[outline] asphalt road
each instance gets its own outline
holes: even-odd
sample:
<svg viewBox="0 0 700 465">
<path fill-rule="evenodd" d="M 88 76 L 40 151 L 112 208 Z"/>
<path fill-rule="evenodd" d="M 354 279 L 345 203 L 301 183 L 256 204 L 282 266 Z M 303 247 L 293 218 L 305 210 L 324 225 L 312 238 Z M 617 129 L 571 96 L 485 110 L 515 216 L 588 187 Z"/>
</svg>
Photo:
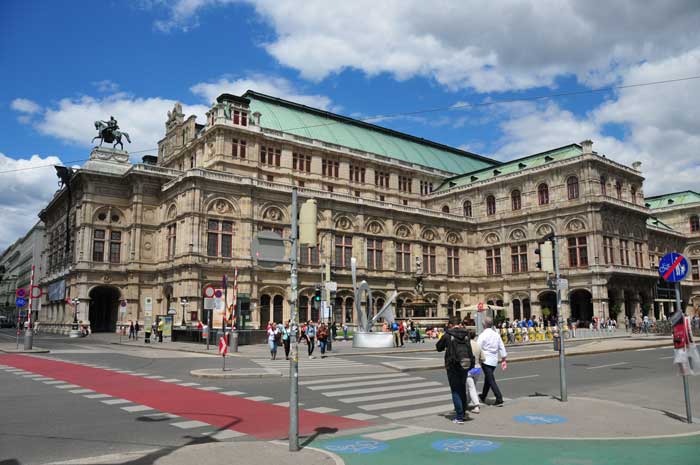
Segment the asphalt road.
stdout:
<svg viewBox="0 0 700 465">
<path fill-rule="evenodd" d="M 59 384 L 48 384 L 30 372 L 0 370 L 0 463 L 40 464 L 82 457 L 175 447 L 211 440 L 207 435 L 217 432 L 216 426 L 204 425 L 183 428 L 173 425 L 179 420 L 165 417 L 152 417 L 150 412 L 126 411 L 121 404 L 108 404 L 87 394 L 70 392 L 77 389 L 61 389 Z M 442 356 L 430 353 L 396 355 L 339 357 L 314 361 L 313 373 L 323 372 L 324 362 L 337 374 L 330 376 L 315 375 L 301 379 L 300 396 L 302 408 L 339 417 L 380 423 L 409 418 L 420 425 L 420 412 L 450 405 L 449 392 L 443 370 L 397 373 L 387 369 L 380 373 L 370 374 L 381 361 Z M 43 358 L 52 361 L 59 360 L 129 371 L 143 378 L 176 379 L 178 384 L 197 383 L 180 401 L 188 410 L 197 411 L 198 405 L 193 401 L 203 388 L 242 398 L 251 398 L 262 404 L 284 404 L 289 398 L 289 378 L 210 380 L 190 377 L 189 371 L 196 368 L 219 368 L 222 360 L 212 356 L 109 345 L 90 338 L 72 340 L 55 336 L 39 336 L 34 344 L 53 350 Z M 672 350 L 664 348 L 572 357 L 567 362 L 568 396 L 597 397 L 667 411 L 671 414 L 685 415 L 681 377 L 676 377 L 670 359 Z M 534 395 L 559 395 L 559 371 L 557 359 L 512 363 L 506 372 L 497 371 L 497 379 L 506 398 Z M 695 417 L 700 416 L 700 378 L 690 378 Z M 250 367 L 251 361 L 237 358 L 229 362 Z M 270 418 L 261 415 L 248 421 L 269 422 Z M 169 385 L 162 383 L 163 397 L 168 393 Z M 219 396 L 223 405 L 234 397 Z M 8 332 L 2 331 L 0 339 L 8 340 Z M 235 437 L 220 440 L 237 441 Z M 512 348 L 511 353 L 524 349 Z"/>
</svg>

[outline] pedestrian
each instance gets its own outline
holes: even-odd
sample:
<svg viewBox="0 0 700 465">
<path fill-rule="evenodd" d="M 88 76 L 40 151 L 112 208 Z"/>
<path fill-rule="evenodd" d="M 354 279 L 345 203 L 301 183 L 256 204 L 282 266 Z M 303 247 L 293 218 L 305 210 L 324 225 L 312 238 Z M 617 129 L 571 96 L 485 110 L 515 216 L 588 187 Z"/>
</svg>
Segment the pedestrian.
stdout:
<svg viewBox="0 0 700 465">
<path fill-rule="evenodd" d="M 160 318 L 158 324 L 157 328 L 158 334 L 158 341 L 159 343 L 163 343 L 163 335 L 165 323 L 163 318 Z"/>
<path fill-rule="evenodd" d="M 152 326 L 150 325 L 145 325 L 144 328 L 145 335 L 144 339 L 144 343 L 149 344 L 150 344 L 150 339 L 152 331 Z"/>
<path fill-rule="evenodd" d="M 275 360 L 277 351 L 277 336 L 278 332 L 277 327 L 273 324 L 269 324 L 267 330 L 268 342 L 271 356 L 271 360 Z"/>
<path fill-rule="evenodd" d="M 134 322 L 132 321 L 130 321 L 128 337 L 129 340 L 134 339 L 135 339 L 134 335 L 135 333 L 135 329 Z"/>
<path fill-rule="evenodd" d="M 467 406 L 466 383 L 467 372 L 473 368 L 475 362 L 466 330 L 459 324 L 450 323 L 445 331 L 445 335 L 436 343 L 436 350 L 439 352 L 445 351 L 444 361 L 446 372 L 455 410 L 455 416 L 452 423 L 459 424 L 463 424 L 465 417 L 465 410 Z"/>
<path fill-rule="evenodd" d="M 330 328 L 331 341 L 335 341 L 337 334 L 338 327 L 335 321 L 333 321 Z"/>
<path fill-rule="evenodd" d="M 394 343 L 394 347 L 399 347 L 399 342 L 398 338 L 399 336 L 399 327 L 398 323 L 395 321 L 391 323 L 391 330 L 393 334 Z"/>
<path fill-rule="evenodd" d="M 325 323 L 321 323 L 318 328 L 317 336 L 319 343 L 322 358 L 325 358 L 325 354 L 329 335 L 328 327 Z"/>
<path fill-rule="evenodd" d="M 308 320 L 306 326 L 306 337 L 308 345 L 308 354 L 309 358 L 313 358 L 313 352 L 315 347 L 316 337 L 316 328 L 314 324 L 313 320 Z"/>
<path fill-rule="evenodd" d="M 406 327 L 403 321 L 402 320 L 399 324 L 399 335 L 400 347 L 404 347 L 404 340 L 406 331 Z"/>
<path fill-rule="evenodd" d="M 139 323 L 138 320 L 135 323 L 134 328 L 135 334 L 134 332 L 135 340 L 138 340 L 138 334 L 141 328 Z"/>
<path fill-rule="evenodd" d="M 470 413 L 479 414 L 480 412 L 480 401 L 476 387 L 482 372 L 481 364 L 482 358 L 482 352 L 477 342 L 475 330 L 469 330 L 468 335 L 472 352 L 474 356 L 474 367 L 467 372 L 467 380 L 468 408 Z"/>
<path fill-rule="evenodd" d="M 484 329 L 477 339 L 477 343 L 481 349 L 484 359 L 482 366 L 485 378 L 480 401 L 484 403 L 490 389 L 493 390 L 496 400 L 494 405 L 498 406 L 504 403 L 501 391 L 495 382 L 494 372 L 498 364 L 499 354 L 502 360 L 502 369 L 506 369 L 506 361 L 507 353 L 504 345 L 501 339 L 492 327 L 493 323 L 492 318 L 486 317 L 483 324 Z"/>
<path fill-rule="evenodd" d="M 346 323 L 344 323 L 343 326 L 343 335 L 344 341 L 348 341 L 348 327 Z"/>
<path fill-rule="evenodd" d="M 285 359 L 288 360 L 289 358 L 291 338 L 290 329 L 291 331 L 291 325 L 290 327 L 291 320 L 288 320 L 285 324 L 282 330 L 282 340 L 284 348 L 285 354 Z"/>
</svg>

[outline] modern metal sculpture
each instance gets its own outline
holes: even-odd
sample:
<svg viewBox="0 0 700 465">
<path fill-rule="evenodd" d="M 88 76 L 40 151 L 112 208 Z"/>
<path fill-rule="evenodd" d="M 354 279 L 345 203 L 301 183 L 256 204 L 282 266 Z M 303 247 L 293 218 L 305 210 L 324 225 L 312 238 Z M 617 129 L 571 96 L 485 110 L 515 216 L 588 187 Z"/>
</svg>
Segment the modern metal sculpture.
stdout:
<svg viewBox="0 0 700 465">
<path fill-rule="evenodd" d="M 353 256 L 351 260 L 352 281 L 354 294 L 354 303 L 358 326 L 353 338 L 353 347 L 370 348 L 374 348 L 393 347 L 394 343 L 393 333 L 389 332 L 372 332 L 372 328 L 374 324 L 379 318 L 383 318 L 389 323 L 394 322 L 393 303 L 397 296 L 397 292 L 394 291 L 383 307 L 370 319 L 368 316 L 373 314 L 372 290 L 365 279 L 357 285 L 357 265 L 356 260 Z M 366 309 L 364 312 L 361 305 L 364 299 L 366 302 Z"/>
<path fill-rule="evenodd" d="M 121 140 L 123 135 L 130 144 L 131 142 L 128 133 L 120 131 L 117 120 L 112 116 L 110 116 L 110 121 L 105 121 L 99 120 L 94 122 L 95 128 L 98 132 L 98 135 L 92 139 L 91 143 L 96 139 L 100 139 L 100 148 L 103 142 L 110 143 L 114 143 L 113 147 L 114 149 L 118 143 L 123 151 L 123 144 Z"/>
</svg>

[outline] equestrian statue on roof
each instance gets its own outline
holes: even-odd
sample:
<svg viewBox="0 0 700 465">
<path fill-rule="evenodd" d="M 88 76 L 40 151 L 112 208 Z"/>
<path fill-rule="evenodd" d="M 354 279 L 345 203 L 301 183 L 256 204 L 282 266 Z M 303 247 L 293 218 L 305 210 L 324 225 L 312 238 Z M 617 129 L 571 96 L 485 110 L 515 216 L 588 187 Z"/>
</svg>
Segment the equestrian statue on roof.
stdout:
<svg viewBox="0 0 700 465">
<path fill-rule="evenodd" d="M 99 120 L 94 122 L 95 128 L 98 132 L 98 135 L 91 140 L 100 139 L 100 145 L 101 147 L 103 142 L 114 143 L 113 148 L 116 148 L 116 145 L 120 145 L 120 147 L 123 151 L 123 144 L 121 140 L 123 135 L 130 144 L 131 142 L 128 133 L 120 131 L 117 120 L 111 115 L 109 121 L 105 121 Z"/>
</svg>

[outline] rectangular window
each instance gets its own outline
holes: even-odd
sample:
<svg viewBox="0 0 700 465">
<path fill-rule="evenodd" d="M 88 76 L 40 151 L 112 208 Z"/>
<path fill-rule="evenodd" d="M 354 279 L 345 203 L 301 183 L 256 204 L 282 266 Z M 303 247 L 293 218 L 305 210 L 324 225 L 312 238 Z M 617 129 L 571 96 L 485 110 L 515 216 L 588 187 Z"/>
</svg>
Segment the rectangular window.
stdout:
<svg viewBox="0 0 700 465">
<path fill-rule="evenodd" d="M 339 178 L 339 163 L 338 161 L 322 159 L 322 174 L 324 177 Z"/>
<path fill-rule="evenodd" d="M 486 269 L 487 275 L 502 275 L 501 258 L 501 253 L 500 248 L 496 248 L 492 249 L 486 249 Z"/>
<path fill-rule="evenodd" d="M 326 191 L 331 193 L 334 192 L 334 189 L 332 185 L 326 185 L 324 186 Z"/>
<path fill-rule="evenodd" d="M 300 260 L 299 260 L 302 265 L 319 265 L 319 251 L 318 247 L 310 247 L 307 245 L 301 245 L 300 252 Z"/>
<path fill-rule="evenodd" d="M 433 191 L 433 184 L 432 182 L 424 181 L 420 181 L 420 190 L 422 195 L 426 195 Z"/>
<path fill-rule="evenodd" d="M 292 169 L 296 171 L 309 173 L 311 170 L 311 156 L 298 153 L 294 152 L 292 159 Z"/>
<path fill-rule="evenodd" d="M 604 264 L 614 264 L 613 237 L 603 237 L 604 257 Z"/>
<path fill-rule="evenodd" d="M 120 261 L 121 236 L 121 232 L 115 231 L 110 232 L 110 246 L 109 259 L 110 263 L 119 263 Z"/>
<path fill-rule="evenodd" d="M 527 245 L 518 245 L 516 246 L 512 246 L 511 249 L 512 273 L 528 272 L 527 251 Z"/>
<path fill-rule="evenodd" d="M 232 157 L 237 158 L 246 159 L 247 142 L 246 140 L 238 139 L 232 139 Z"/>
<path fill-rule="evenodd" d="M 568 239 L 569 263 L 569 267 L 584 267 L 588 265 L 587 248 L 587 239 L 584 235 L 580 237 L 573 237 Z"/>
<path fill-rule="evenodd" d="M 335 237 L 335 266 L 349 268 L 351 264 L 352 250 L 352 236 L 346 235 L 339 235 Z"/>
<path fill-rule="evenodd" d="M 207 254 L 210 256 L 218 256 L 218 238 L 219 222 L 214 220 L 209 220 L 208 223 L 207 248 Z"/>
<path fill-rule="evenodd" d="M 411 267 L 410 243 L 398 242 L 396 244 L 396 272 L 411 272 Z"/>
<path fill-rule="evenodd" d="M 263 146 L 261 144 L 260 151 L 260 161 L 262 164 L 266 164 L 270 166 L 275 166 L 279 167 L 281 164 L 281 149 Z"/>
<path fill-rule="evenodd" d="M 621 265 L 625 266 L 629 266 L 630 262 L 629 257 L 629 241 L 627 240 L 622 240 L 621 238 L 620 243 L 620 259 Z"/>
<path fill-rule="evenodd" d="M 233 124 L 237 125 L 246 126 L 247 126 L 247 112 L 242 111 L 238 110 L 233 110 L 232 115 Z"/>
<path fill-rule="evenodd" d="M 402 192 L 411 193 L 412 191 L 412 178 L 405 176 L 399 176 L 399 190 Z"/>
<path fill-rule="evenodd" d="M 175 256 L 176 250 L 176 232 L 177 224 L 175 223 L 167 226 L 167 257 L 171 258 Z"/>
<path fill-rule="evenodd" d="M 366 168 L 350 164 L 350 181 L 353 183 L 365 183 Z"/>
<path fill-rule="evenodd" d="M 434 274 L 437 272 L 436 267 L 436 246 L 423 245 L 423 269 L 426 274 Z"/>
<path fill-rule="evenodd" d="M 642 243 L 636 241 L 634 245 L 635 249 L 635 264 L 637 268 L 642 268 L 644 267 L 643 260 L 642 247 Z"/>
<path fill-rule="evenodd" d="M 457 276 L 460 274 L 459 267 L 459 249 L 455 247 L 447 247 L 447 274 L 450 276 Z"/>
<path fill-rule="evenodd" d="M 232 255 L 232 243 L 233 223 L 229 221 L 221 221 L 221 256 L 223 257 L 230 258 Z"/>
<path fill-rule="evenodd" d="M 104 260 L 105 230 L 94 230 L 93 251 L 93 261 L 98 262 L 103 262 Z"/>
<path fill-rule="evenodd" d="M 376 173 L 375 171 L 375 184 L 376 186 L 381 188 L 385 188 L 385 189 L 389 187 L 389 176 L 390 176 L 388 172 L 377 171 Z"/>
<path fill-rule="evenodd" d="M 367 239 L 367 269 L 381 270 L 383 267 L 383 259 L 382 252 L 383 254 L 382 240 L 372 239 Z"/>
<path fill-rule="evenodd" d="M 696 259 L 691 259 L 691 276 L 693 281 L 700 281 L 700 260 Z"/>
</svg>

